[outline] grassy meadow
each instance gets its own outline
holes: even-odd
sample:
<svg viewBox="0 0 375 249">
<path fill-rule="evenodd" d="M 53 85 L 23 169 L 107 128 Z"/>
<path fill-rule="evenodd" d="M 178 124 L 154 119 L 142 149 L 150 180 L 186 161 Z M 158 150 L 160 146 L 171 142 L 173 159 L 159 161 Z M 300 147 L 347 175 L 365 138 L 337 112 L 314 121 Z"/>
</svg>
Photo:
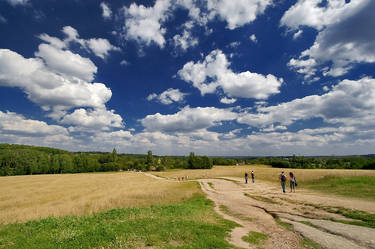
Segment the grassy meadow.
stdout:
<svg viewBox="0 0 375 249">
<path fill-rule="evenodd" d="M 133 172 L 62 174 L 0 177 L 0 248 L 151 248 L 233 248 L 226 240 L 230 230 L 237 225 L 221 218 L 214 212 L 213 203 L 205 198 L 197 182 L 163 181 Z M 196 170 L 173 170 L 151 173 L 158 176 L 175 179 L 183 177 L 189 179 L 227 177 L 243 177 L 244 173 L 254 170 L 256 178 L 277 184 L 280 171 L 288 172 L 292 170 L 295 174 L 300 187 L 341 195 L 371 199 L 375 190 L 375 171 L 357 170 L 283 169 L 260 165 L 249 165 L 245 166 L 216 166 L 212 169 Z M 344 216 L 356 218 L 373 228 L 374 215 L 340 208 L 331 212 L 343 212 Z M 252 244 L 261 244 L 262 239 L 250 233 L 245 239 Z M 221 210 L 228 212 L 225 206 L 220 206 Z M 252 198 L 260 198 L 256 196 L 248 196 Z"/>
<path fill-rule="evenodd" d="M 244 177 L 244 173 L 254 169 L 256 181 L 258 179 L 268 181 L 275 184 L 279 181 L 278 177 L 281 171 L 284 171 L 287 175 L 291 170 L 296 177 L 298 184 L 298 188 L 306 188 L 326 193 L 366 199 L 375 199 L 375 170 L 358 170 L 336 169 L 301 169 L 279 168 L 273 168 L 269 166 L 261 165 L 242 165 L 240 166 L 215 166 L 211 169 L 189 170 L 172 170 L 161 172 L 155 172 L 152 174 L 167 178 L 175 179 L 178 177 L 186 176 L 190 179 L 228 177 Z"/>
<path fill-rule="evenodd" d="M 121 207 L 139 207 L 154 204 L 163 204 L 174 203 L 191 198 L 195 194 L 202 193 L 197 183 L 191 182 L 182 183 L 162 181 L 145 176 L 141 173 L 125 172 L 120 173 L 68 174 L 13 176 L 0 178 L 0 223 L 8 223 L 21 222 L 51 216 L 80 215 L 89 214 L 103 210 Z"/>
<path fill-rule="evenodd" d="M 153 205 L 149 207 L 115 209 L 90 215 L 80 216 L 53 217 L 22 223 L 0 225 L 0 248 L 22 248 L 33 249 L 66 248 L 105 248 L 109 249 L 120 248 L 198 248 L 202 249 L 215 248 L 234 248 L 224 239 L 229 235 L 229 231 L 237 225 L 234 223 L 220 218 L 214 211 L 212 202 L 206 199 L 199 193 L 189 199 L 176 204 Z"/>
<path fill-rule="evenodd" d="M 315 190 L 323 192 L 330 192 L 331 194 L 335 194 L 349 197 L 353 196 L 358 198 L 371 199 L 375 200 L 375 177 L 365 176 L 357 176 L 345 177 L 333 176 L 329 175 L 324 177 L 317 180 L 311 180 L 304 183 L 304 187 Z"/>
<path fill-rule="evenodd" d="M 188 176 L 189 179 L 211 178 L 224 177 L 244 177 L 244 173 L 254 170 L 256 179 L 264 180 L 274 182 L 278 182 L 278 177 L 281 171 L 283 171 L 288 174 L 291 170 L 294 173 L 298 182 L 306 182 L 320 179 L 326 176 L 346 177 L 359 176 L 375 177 L 375 170 L 358 170 L 336 169 L 301 169 L 279 168 L 274 168 L 264 165 L 241 165 L 239 166 L 215 166 L 211 169 L 182 170 L 171 170 L 160 172 L 153 172 L 154 175 L 160 176 L 166 178 L 171 178 L 176 179 L 177 177 Z"/>
</svg>

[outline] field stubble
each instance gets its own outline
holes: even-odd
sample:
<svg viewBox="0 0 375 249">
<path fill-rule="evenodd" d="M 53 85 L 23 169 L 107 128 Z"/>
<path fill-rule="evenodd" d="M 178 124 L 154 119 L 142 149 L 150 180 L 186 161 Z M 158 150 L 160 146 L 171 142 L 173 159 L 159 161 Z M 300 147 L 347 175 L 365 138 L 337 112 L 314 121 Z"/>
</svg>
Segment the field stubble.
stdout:
<svg viewBox="0 0 375 249">
<path fill-rule="evenodd" d="M 185 170 L 173 170 L 162 172 L 156 172 L 152 174 L 166 178 L 175 178 L 183 176 L 188 176 L 189 179 L 202 179 L 222 177 L 244 177 L 244 173 L 254 170 L 256 179 L 264 180 L 274 182 L 278 182 L 278 177 L 282 170 L 287 174 L 291 171 L 295 174 L 298 182 L 305 182 L 320 179 L 326 176 L 346 177 L 355 176 L 370 176 L 375 177 L 375 170 L 357 170 L 335 169 L 302 169 L 280 168 L 274 168 L 264 165 L 242 165 L 238 166 L 215 166 L 211 169 Z"/>
<path fill-rule="evenodd" d="M 8 223 L 21 222 L 51 216 L 80 215 L 94 213 L 98 211 L 121 207 L 139 207 L 154 204 L 164 204 L 177 202 L 191 198 L 195 193 L 202 193 L 197 183 L 193 182 L 180 183 L 155 180 L 140 173 L 126 172 L 121 173 L 89 174 L 76 174 L 42 175 L 0 177 L 0 223 L 6 224 Z"/>
</svg>

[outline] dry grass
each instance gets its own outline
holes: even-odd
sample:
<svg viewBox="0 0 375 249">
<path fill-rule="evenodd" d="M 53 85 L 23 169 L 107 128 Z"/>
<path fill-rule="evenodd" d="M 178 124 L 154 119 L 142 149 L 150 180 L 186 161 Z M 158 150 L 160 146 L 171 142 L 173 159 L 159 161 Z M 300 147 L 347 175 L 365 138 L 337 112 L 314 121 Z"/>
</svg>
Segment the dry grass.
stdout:
<svg viewBox="0 0 375 249">
<path fill-rule="evenodd" d="M 145 176 L 139 173 L 127 172 L 125 173 L 82 174 L 44 175 L 0 177 L 0 223 L 6 223 L 21 222 L 33 219 L 50 216 L 78 215 L 87 214 L 99 211 L 118 207 L 141 206 L 153 204 L 162 204 L 175 202 L 187 199 L 196 193 L 201 192 L 196 182 L 189 182 L 183 183 L 162 181 Z"/>
<path fill-rule="evenodd" d="M 162 181 L 145 176 L 139 173 L 125 172 L 123 173 L 83 174 L 43 175 L 0 177 L 0 223 L 7 223 L 20 222 L 50 216 L 79 215 L 86 214 L 117 207 L 142 206 L 153 204 L 162 204 L 176 202 L 186 199 L 201 191 L 195 182 L 187 182 L 183 183 Z M 279 169 L 261 165 L 251 165 L 247 166 L 217 166 L 209 170 L 175 170 L 164 172 L 156 172 L 152 174 L 164 177 L 173 178 L 187 176 L 191 179 L 232 176 L 243 177 L 244 172 L 254 170 L 257 179 L 277 182 L 280 171 L 289 172 L 291 169 Z M 297 178 L 298 182 L 308 181 L 321 178 L 328 175 L 341 176 L 375 176 L 375 171 L 365 170 L 324 170 L 292 169 Z"/>
<path fill-rule="evenodd" d="M 158 172 L 153 174 L 163 177 L 175 178 L 179 176 L 187 176 L 191 179 L 208 178 L 224 177 L 228 176 L 239 177 L 244 177 L 244 173 L 254 170 L 255 174 L 255 178 L 258 179 L 276 182 L 278 181 L 278 177 L 281 171 L 283 171 L 287 174 L 291 171 L 294 173 L 298 182 L 302 182 L 312 180 L 319 179 L 329 175 L 332 176 L 370 176 L 375 177 L 375 170 L 355 170 L 333 169 L 289 169 L 273 168 L 269 166 L 261 165 L 246 165 L 244 166 L 215 166 L 211 169 L 205 170 L 173 170 L 165 172 Z"/>
</svg>

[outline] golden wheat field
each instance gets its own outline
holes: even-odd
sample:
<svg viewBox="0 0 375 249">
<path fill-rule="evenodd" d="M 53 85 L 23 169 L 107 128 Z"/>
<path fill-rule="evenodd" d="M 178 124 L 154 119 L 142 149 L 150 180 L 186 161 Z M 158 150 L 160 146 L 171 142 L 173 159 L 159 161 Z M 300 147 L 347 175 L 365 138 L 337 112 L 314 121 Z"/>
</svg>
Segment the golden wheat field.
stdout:
<svg viewBox="0 0 375 249">
<path fill-rule="evenodd" d="M 245 172 L 249 172 L 252 170 L 254 170 L 256 178 L 258 179 L 270 181 L 277 182 L 279 174 L 283 171 L 287 173 L 291 171 L 294 173 L 299 182 L 301 182 L 318 179 L 328 175 L 333 176 L 375 176 L 375 170 L 356 170 L 334 169 L 291 169 L 273 168 L 269 166 L 261 165 L 242 165 L 238 166 L 215 166 L 211 169 L 193 170 L 174 170 L 162 172 L 156 172 L 152 174 L 167 178 L 171 178 L 176 179 L 177 177 L 188 176 L 188 179 L 211 178 L 231 176 L 234 177 L 243 177 Z"/>
<path fill-rule="evenodd" d="M 120 172 L 118 173 L 76 174 L 40 175 L 14 176 L 0 178 L 0 223 L 7 223 L 20 222 L 50 216 L 79 215 L 92 213 L 97 211 L 120 207 L 139 206 L 143 206 L 153 204 L 161 204 L 181 201 L 190 197 L 194 194 L 200 192 L 198 184 L 194 182 L 189 182 L 183 183 L 162 181 L 145 176 L 141 173 L 129 172 Z"/>
<path fill-rule="evenodd" d="M 19 222 L 51 216 L 78 215 L 88 214 L 103 210 L 120 207 L 143 206 L 154 204 L 162 204 L 176 202 L 187 199 L 196 193 L 201 193 L 198 183 L 194 182 L 161 181 L 147 176 L 141 173 L 129 172 L 119 172 L 117 173 L 65 174 L 47 175 L 36 175 L 1 177 L 0 182 L 0 223 L 10 223 Z M 245 166 L 215 166 L 211 169 L 203 170 L 172 170 L 164 172 L 153 172 L 152 174 L 166 178 L 176 179 L 180 177 L 191 179 L 226 177 L 243 177 L 244 173 L 254 170 L 257 179 L 277 182 L 279 173 L 283 170 L 286 172 L 293 171 L 300 182 L 318 179 L 328 175 L 341 176 L 375 176 L 375 171 L 363 170 L 343 170 L 337 169 L 333 170 L 305 169 L 280 169 L 262 165 L 247 165 Z"/>
</svg>

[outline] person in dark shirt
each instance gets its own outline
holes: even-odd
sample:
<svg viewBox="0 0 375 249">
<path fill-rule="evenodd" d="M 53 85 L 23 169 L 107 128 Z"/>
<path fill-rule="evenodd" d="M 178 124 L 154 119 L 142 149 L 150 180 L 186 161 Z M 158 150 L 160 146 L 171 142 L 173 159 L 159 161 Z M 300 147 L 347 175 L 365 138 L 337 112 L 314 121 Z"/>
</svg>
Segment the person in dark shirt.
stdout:
<svg viewBox="0 0 375 249">
<path fill-rule="evenodd" d="M 285 191 L 286 177 L 284 173 L 285 172 L 281 172 L 280 176 L 279 174 L 279 179 L 282 187 L 283 193 L 287 192 Z"/>
<path fill-rule="evenodd" d="M 245 172 L 245 184 L 249 183 L 248 182 L 248 174 L 249 173 Z"/>
</svg>

